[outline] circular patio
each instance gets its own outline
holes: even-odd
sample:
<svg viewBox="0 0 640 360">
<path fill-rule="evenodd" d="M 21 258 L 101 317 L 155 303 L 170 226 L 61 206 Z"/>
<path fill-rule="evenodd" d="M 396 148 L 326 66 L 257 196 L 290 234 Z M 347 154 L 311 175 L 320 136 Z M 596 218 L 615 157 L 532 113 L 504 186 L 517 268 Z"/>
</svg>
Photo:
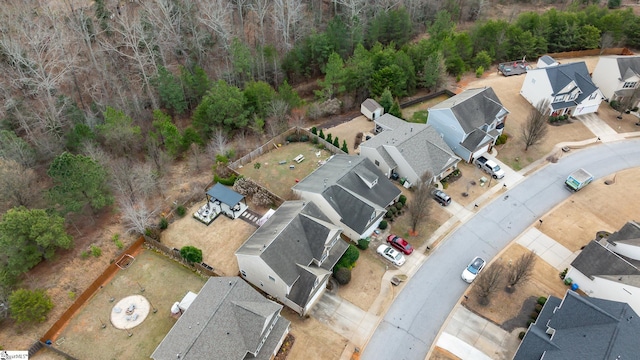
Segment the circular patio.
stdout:
<svg viewBox="0 0 640 360">
<path fill-rule="evenodd" d="M 149 313 L 150 307 L 149 301 L 143 295 L 132 295 L 122 299 L 115 304 L 111 311 L 110 319 L 113 326 L 118 329 L 130 329 L 141 324 L 145 320 Z"/>
</svg>

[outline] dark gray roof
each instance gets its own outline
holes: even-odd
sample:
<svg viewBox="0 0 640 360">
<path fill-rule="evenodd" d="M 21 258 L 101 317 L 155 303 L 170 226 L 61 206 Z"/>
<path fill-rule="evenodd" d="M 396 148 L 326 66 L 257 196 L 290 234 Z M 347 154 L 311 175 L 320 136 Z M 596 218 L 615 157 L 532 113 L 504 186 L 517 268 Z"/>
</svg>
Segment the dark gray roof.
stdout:
<svg viewBox="0 0 640 360">
<path fill-rule="evenodd" d="M 374 100 L 369 98 L 362 103 L 362 104 L 366 109 L 372 112 L 378 109 L 382 108 L 383 107 Z"/>
<path fill-rule="evenodd" d="M 557 62 L 555 59 L 548 55 L 544 55 L 538 60 L 540 60 L 546 64 L 549 65 L 551 65 Z"/>
<path fill-rule="evenodd" d="M 617 62 L 619 69 L 622 82 L 629 78 L 635 76 L 640 76 L 640 56 L 622 56 L 617 58 Z"/>
<path fill-rule="evenodd" d="M 290 322 L 279 315 L 283 306 L 265 298 L 239 277 L 211 277 L 207 282 L 191 305 L 181 316 L 150 357 L 157 360 L 174 359 L 180 354 L 180 359 L 245 359 L 248 353 L 255 353 L 264 337 L 268 334 L 267 340 L 261 349 L 258 358 L 269 359 L 269 355 L 275 351 L 275 346 L 288 330 Z M 268 333 L 269 325 L 276 321 L 276 326 Z"/>
<path fill-rule="evenodd" d="M 541 314 L 535 324 L 530 327 L 515 355 L 514 360 L 530 360 L 535 359 L 554 360 L 592 359 L 635 359 L 638 355 L 638 347 L 637 340 L 640 335 L 640 320 L 637 315 L 628 304 L 619 302 L 579 296 L 576 292 L 568 290 L 562 302 L 551 316 Z M 557 305 L 557 300 L 548 301 L 556 298 L 550 297 L 543 309 L 543 314 L 547 307 L 555 309 Z M 553 337 L 546 334 L 547 326 L 555 330 Z"/>
<path fill-rule="evenodd" d="M 375 148 L 381 155 L 384 158 L 389 155 L 386 148 L 391 147 L 395 147 L 401 153 L 403 158 L 420 177 L 426 170 L 435 175 L 439 174 L 456 163 L 460 160 L 452 151 L 434 128 L 427 124 L 409 123 L 403 120 L 399 119 L 403 122 L 396 124 L 395 130 L 386 130 L 360 145 L 362 147 Z"/>
<path fill-rule="evenodd" d="M 628 222 L 619 230 L 610 235 L 607 239 L 608 242 L 612 244 L 621 243 L 632 245 L 640 246 L 640 224 L 634 221 Z"/>
<path fill-rule="evenodd" d="M 483 88 L 469 89 L 434 106 L 430 109 L 451 109 L 466 135 L 477 129 L 482 129 L 483 126 L 493 123 L 498 117 L 510 113 L 502 104 L 491 87 Z"/>
<path fill-rule="evenodd" d="M 483 146 L 490 142 L 492 142 L 494 138 L 490 136 L 485 132 L 479 129 L 476 129 L 469 134 L 465 140 L 461 144 L 463 147 L 471 152 L 475 152 Z"/>
<path fill-rule="evenodd" d="M 239 203 L 244 197 L 240 194 L 219 183 L 217 183 L 205 193 L 213 198 L 214 198 L 231 207 Z"/>
<path fill-rule="evenodd" d="M 293 285 L 300 275 L 299 265 L 308 266 L 315 260 L 319 261 L 322 257 L 326 242 L 340 235 L 341 229 L 334 225 L 330 221 L 313 202 L 295 201 L 285 201 L 261 227 L 256 230 L 236 252 L 240 254 L 256 255 L 261 257 L 279 277 L 289 285 Z"/>
<path fill-rule="evenodd" d="M 561 94 L 561 91 L 569 84 L 573 81 L 580 90 L 580 93 L 574 101 L 563 103 L 552 103 L 552 107 L 555 109 L 570 107 L 580 103 L 598 89 L 591 79 L 585 61 L 572 63 L 562 64 L 557 66 L 544 68 L 541 70 L 545 71 L 552 87 L 553 96 Z"/>
<path fill-rule="evenodd" d="M 602 245 L 596 241 L 591 241 L 581 252 L 571 264 L 574 268 L 592 279 L 596 276 L 606 278 L 617 282 L 626 283 L 636 286 L 640 286 L 640 262 L 629 259 L 617 254 L 607 247 Z"/>
<path fill-rule="evenodd" d="M 309 192 L 319 194 L 326 200 L 341 217 L 341 221 L 352 229 L 358 232 L 363 232 L 370 221 L 373 210 L 382 211 L 400 195 L 401 191 L 366 157 L 346 155 L 334 155 L 327 162 L 294 186 L 294 190 Z M 375 178 L 375 183 L 370 182 Z"/>
</svg>

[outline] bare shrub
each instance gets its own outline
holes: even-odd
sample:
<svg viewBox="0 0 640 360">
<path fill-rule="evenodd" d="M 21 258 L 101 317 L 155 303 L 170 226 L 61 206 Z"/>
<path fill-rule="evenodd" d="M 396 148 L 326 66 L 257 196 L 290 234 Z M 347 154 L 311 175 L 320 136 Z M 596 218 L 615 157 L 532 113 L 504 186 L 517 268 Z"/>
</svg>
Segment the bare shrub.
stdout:
<svg viewBox="0 0 640 360">
<path fill-rule="evenodd" d="M 481 272 L 475 280 L 474 285 L 474 290 L 478 298 L 478 303 L 484 306 L 488 305 L 490 301 L 490 296 L 498 290 L 504 278 L 505 266 L 501 263 L 494 263 Z"/>
</svg>

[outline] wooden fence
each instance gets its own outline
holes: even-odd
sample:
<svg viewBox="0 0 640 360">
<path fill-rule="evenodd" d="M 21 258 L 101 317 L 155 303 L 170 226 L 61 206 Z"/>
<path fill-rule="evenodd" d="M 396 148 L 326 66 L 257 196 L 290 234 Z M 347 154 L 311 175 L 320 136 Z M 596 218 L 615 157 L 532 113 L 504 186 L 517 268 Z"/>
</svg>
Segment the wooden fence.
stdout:
<svg viewBox="0 0 640 360">
<path fill-rule="evenodd" d="M 627 48 L 608 48 L 604 49 L 598 49 L 584 50 L 563 52 L 557 53 L 546 54 L 556 59 L 569 58 L 583 57 L 587 56 L 610 55 L 635 55 L 632 51 Z"/>
<path fill-rule="evenodd" d="M 185 260 L 180 253 L 180 250 L 176 248 L 170 248 L 162 243 L 147 236 L 144 236 L 144 241 L 146 245 L 150 248 L 161 252 L 171 259 L 172 259 L 178 262 L 196 272 L 204 276 L 216 276 L 214 277 L 221 276 L 216 273 L 214 268 L 209 265 L 205 263 L 190 263 Z"/>
</svg>

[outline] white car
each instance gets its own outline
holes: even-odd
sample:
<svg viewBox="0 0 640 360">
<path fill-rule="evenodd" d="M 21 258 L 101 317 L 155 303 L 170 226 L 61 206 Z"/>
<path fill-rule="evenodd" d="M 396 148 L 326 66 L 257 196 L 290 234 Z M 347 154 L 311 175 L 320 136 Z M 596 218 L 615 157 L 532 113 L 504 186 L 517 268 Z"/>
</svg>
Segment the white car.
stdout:
<svg viewBox="0 0 640 360">
<path fill-rule="evenodd" d="M 377 248 L 377 253 L 381 255 L 386 259 L 390 261 L 397 266 L 401 266 L 405 263 L 405 259 L 404 255 L 390 246 L 383 244 Z"/>
<path fill-rule="evenodd" d="M 461 277 L 464 281 L 468 283 L 472 283 L 479 273 L 482 271 L 486 264 L 485 260 L 479 257 L 475 257 L 464 270 L 461 275 Z"/>
</svg>

